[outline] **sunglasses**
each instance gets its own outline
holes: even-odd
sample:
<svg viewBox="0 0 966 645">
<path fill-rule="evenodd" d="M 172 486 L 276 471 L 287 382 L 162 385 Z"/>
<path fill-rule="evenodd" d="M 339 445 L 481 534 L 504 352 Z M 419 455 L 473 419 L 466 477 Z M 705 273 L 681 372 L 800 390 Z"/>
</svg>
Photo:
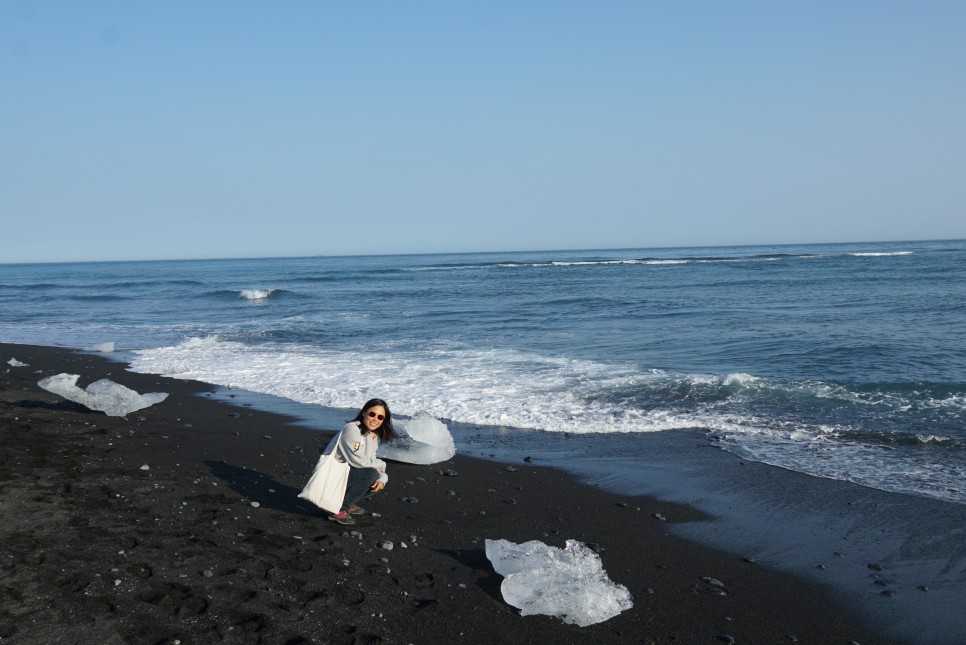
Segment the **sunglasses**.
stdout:
<svg viewBox="0 0 966 645">
<path fill-rule="evenodd" d="M 385 418 L 385 416 L 371 411 L 369 412 L 368 413 L 368 417 L 378 419 L 376 420 L 383 421 Z"/>
</svg>

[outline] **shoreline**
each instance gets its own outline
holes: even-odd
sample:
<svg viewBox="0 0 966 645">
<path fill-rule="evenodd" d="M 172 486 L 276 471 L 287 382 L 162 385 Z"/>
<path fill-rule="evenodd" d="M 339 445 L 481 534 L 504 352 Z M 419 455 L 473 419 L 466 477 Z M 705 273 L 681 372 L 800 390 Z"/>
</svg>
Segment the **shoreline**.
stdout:
<svg viewBox="0 0 966 645">
<path fill-rule="evenodd" d="M 2 531 L 0 635 L 5 642 L 293 642 L 508 642 L 697 643 L 832 642 L 884 643 L 917 642 L 861 615 L 816 582 L 771 569 L 766 557 L 751 563 L 727 551 L 729 536 L 713 549 L 694 538 L 715 521 L 692 505 L 667 501 L 657 487 L 650 497 L 614 493 L 599 474 L 574 477 L 562 471 L 545 444 L 528 447 L 539 466 L 520 461 L 513 472 L 500 463 L 463 456 L 430 466 L 390 463 L 390 487 L 369 505 L 380 517 L 367 517 L 351 528 L 327 522 L 321 512 L 296 497 L 329 433 L 300 426 L 294 418 L 218 401 L 207 384 L 127 371 L 121 362 L 64 348 L 0 344 L 2 362 L 14 357 L 28 365 L 0 370 L 0 430 L 5 448 L 0 463 L 0 506 L 8 517 L 30 518 L 8 524 Z M 523 616 L 501 599 L 500 582 L 482 551 L 484 539 L 539 540 L 558 547 L 569 538 L 597 545 L 607 574 L 632 592 L 635 607 L 601 624 L 580 628 L 546 616 Z M 168 400 L 120 419 L 93 412 L 37 388 L 38 379 L 61 372 L 81 374 L 80 386 L 104 376 L 141 392 L 170 392 Z M 936 636 L 920 642 L 955 642 L 955 631 Z M 723 581 L 725 594 L 704 581 L 708 577 Z M 377 548 L 386 539 L 398 545 L 391 553 Z M 459 472 L 457 478 L 440 475 L 445 468 Z M 418 503 L 400 501 L 400 496 L 417 497 Z"/>
<path fill-rule="evenodd" d="M 667 532 L 687 540 L 821 585 L 829 597 L 851 609 L 862 620 L 912 643 L 963 642 L 966 638 L 966 616 L 961 612 L 966 591 L 966 505 L 940 499 L 880 490 L 852 482 L 822 478 L 747 459 L 718 448 L 704 433 L 683 430 L 632 435 L 569 434 L 497 427 L 485 427 L 447 421 L 461 455 L 516 465 L 526 455 L 533 455 L 535 465 L 555 467 L 581 482 L 618 496 L 631 489 L 661 501 L 687 506 L 704 515 L 703 519 L 670 525 Z M 305 405 L 275 397 L 221 388 L 216 397 L 294 416 L 309 426 L 340 422 L 356 411 Z"/>
</svg>

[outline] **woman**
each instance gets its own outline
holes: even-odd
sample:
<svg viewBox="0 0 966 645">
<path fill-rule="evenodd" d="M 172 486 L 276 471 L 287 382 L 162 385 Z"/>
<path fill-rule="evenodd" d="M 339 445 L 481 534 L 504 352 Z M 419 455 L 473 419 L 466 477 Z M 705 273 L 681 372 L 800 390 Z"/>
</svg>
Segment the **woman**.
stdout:
<svg viewBox="0 0 966 645">
<path fill-rule="evenodd" d="M 362 499 L 382 490 L 388 481 L 385 462 L 375 456 L 380 442 L 390 442 L 398 436 L 392 425 L 391 414 L 387 403 L 380 399 L 371 399 L 363 407 L 354 419 L 346 424 L 342 431 L 332 441 L 338 441 L 338 450 L 334 451 L 337 459 L 349 464 L 350 468 L 345 496 L 339 513 L 329 515 L 328 519 L 343 525 L 350 525 L 356 523 L 351 516 L 364 514 L 365 510 L 355 504 Z"/>
</svg>

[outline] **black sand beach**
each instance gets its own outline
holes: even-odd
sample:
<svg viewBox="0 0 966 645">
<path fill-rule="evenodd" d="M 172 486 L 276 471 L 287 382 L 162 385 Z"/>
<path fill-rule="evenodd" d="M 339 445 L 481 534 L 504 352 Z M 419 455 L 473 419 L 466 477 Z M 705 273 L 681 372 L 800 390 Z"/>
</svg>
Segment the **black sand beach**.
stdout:
<svg viewBox="0 0 966 645">
<path fill-rule="evenodd" d="M 214 400 L 207 384 L 127 372 L 123 364 L 66 349 L 0 344 L 0 435 L 0 505 L 5 519 L 0 533 L 0 641 L 7 643 L 724 643 L 904 643 L 863 622 L 818 585 L 669 534 L 669 527 L 702 519 L 695 509 L 632 494 L 617 496 L 580 483 L 559 471 L 520 461 L 514 466 L 460 456 L 443 464 L 424 466 L 391 463 L 389 487 L 366 507 L 377 513 L 348 528 L 326 521 L 322 512 L 296 497 L 330 434 L 292 424 L 292 419 Z M 538 540 L 560 547 L 569 538 L 595 545 L 612 580 L 629 587 L 635 607 L 606 622 L 582 628 L 545 616 L 523 616 L 501 599 L 500 582 L 483 553 L 485 539 Z M 81 374 L 81 387 L 104 376 L 141 392 L 169 392 L 168 400 L 120 419 L 93 412 L 38 388 L 38 379 L 62 372 Z M 29 366 L 7 367 L 10 356 Z"/>
</svg>

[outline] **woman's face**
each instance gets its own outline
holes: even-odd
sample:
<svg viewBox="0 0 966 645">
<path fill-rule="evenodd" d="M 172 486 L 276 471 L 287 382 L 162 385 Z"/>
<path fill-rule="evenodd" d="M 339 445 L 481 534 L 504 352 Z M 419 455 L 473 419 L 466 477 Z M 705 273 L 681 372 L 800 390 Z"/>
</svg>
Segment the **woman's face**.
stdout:
<svg viewBox="0 0 966 645">
<path fill-rule="evenodd" d="M 363 416 L 363 421 L 367 429 L 371 432 L 376 431 L 382 424 L 386 415 L 386 411 L 383 405 L 377 405 L 368 409 Z"/>
</svg>

